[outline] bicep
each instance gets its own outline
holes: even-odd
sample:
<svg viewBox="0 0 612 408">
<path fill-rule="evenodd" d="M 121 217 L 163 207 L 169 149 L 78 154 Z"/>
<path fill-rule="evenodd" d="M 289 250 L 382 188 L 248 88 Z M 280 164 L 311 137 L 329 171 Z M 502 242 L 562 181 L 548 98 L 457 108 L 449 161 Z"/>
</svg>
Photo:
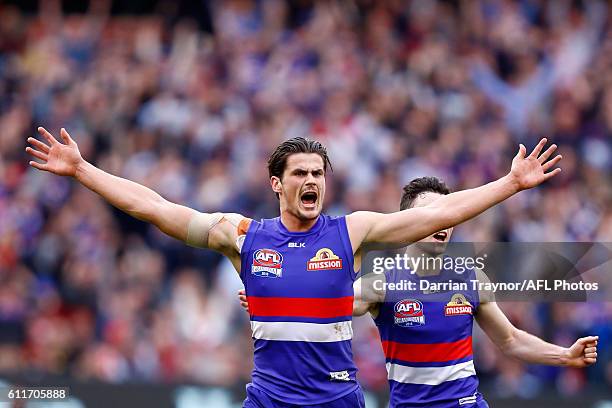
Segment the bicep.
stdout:
<svg viewBox="0 0 612 408">
<path fill-rule="evenodd" d="M 240 251 L 237 245 L 237 240 L 242 228 L 246 230 L 241 233 L 247 234 L 244 221 L 251 221 L 239 214 L 209 213 L 202 213 L 187 207 L 167 201 L 165 201 L 156 212 L 155 224 L 161 231 L 194 247 L 207 248 L 220 252 L 229 257 Z"/>
<path fill-rule="evenodd" d="M 359 240 L 357 244 L 369 243 L 392 244 L 405 245 L 419 240 L 440 229 L 435 216 L 437 210 L 427 207 L 416 207 L 393 213 L 386 214 L 371 212 L 359 212 L 350 215 L 355 218 L 351 224 L 355 224 L 354 228 L 358 233 L 354 236 Z M 353 243 L 353 236 L 351 240 Z"/>
<path fill-rule="evenodd" d="M 159 203 L 154 213 L 153 220 L 153 224 L 157 226 L 162 232 L 179 240 L 186 241 L 190 222 L 197 214 L 202 214 L 193 209 L 165 200 L 163 202 Z"/>
</svg>

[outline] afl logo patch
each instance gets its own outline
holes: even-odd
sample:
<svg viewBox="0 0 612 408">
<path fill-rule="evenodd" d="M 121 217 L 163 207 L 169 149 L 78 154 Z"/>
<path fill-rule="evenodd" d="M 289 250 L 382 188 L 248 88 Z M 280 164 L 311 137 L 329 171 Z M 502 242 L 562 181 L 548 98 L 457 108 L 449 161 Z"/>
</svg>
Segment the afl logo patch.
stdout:
<svg viewBox="0 0 612 408">
<path fill-rule="evenodd" d="M 394 305 L 394 323 L 401 327 L 405 327 L 420 326 L 425 324 L 425 319 L 423 305 L 419 300 L 413 299 L 405 299 L 398 302 Z"/>
<path fill-rule="evenodd" d="M 277 278 L 282 276 L 282 267 L 283 257 L 278 251 L 270 249 L 259 249 L 254 253 L 253 258 L 252 268 L 251 270 L 254 275 L 262 277 L 266 277 Z"/>
<path fill-rule="evenodd" d="M 326 270 L 337 269 L 342 269 L 342 259 L 335 255 L 331 249 L 327 248 L 321 248 L 316 252 L 315 256 L 308 261 L 307 266 L 308 271 Z"/>
</svg>

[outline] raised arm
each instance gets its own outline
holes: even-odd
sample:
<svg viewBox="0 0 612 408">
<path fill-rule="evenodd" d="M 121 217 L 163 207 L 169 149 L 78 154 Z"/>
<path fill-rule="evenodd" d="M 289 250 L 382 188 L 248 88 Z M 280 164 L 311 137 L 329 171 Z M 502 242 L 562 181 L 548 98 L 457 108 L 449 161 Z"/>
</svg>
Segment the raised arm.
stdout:
<svg viewBox="0 0 612 408">
<path fill-rule="evenodd" d="M 360 211 L 347 216 L 347 223 L 350 237 L 354 252 L 358 251 L 363 243 L 378 243 L 394 245 L 405 245 L 417 241 L 443 229 L 457 225 L 476 216 L 520 191 L 534 187 L 551 178 L 560 172 L 560 168 L 550 169 L 562 159 L 560 155 L 548 160 L 556 149 L 556 144 L 541 153 L 547 139 L 542 139 L 530 155 L 526 157 L 526 149 L 522 144 L 512 162 L 511 170 L 506 176 L 485 185 L 443 196 L 427 206 L 408 209 L 388 214 Z"/>
<path fill-rule="evenodd" d="M 60 135 L 64 144 L 60 142 L 44 128 L 39 127 L 38 132 L 45 139 L 46 143 L 31 137 L 27 139 L 32 147 L 25 148 L 28 153 L 42 162 L 30 161 L 29 164 L 38 169 L 58 175 L 72 177 L 89 189 L 97 193 L 109 203 L 136 218 L 154 225 L 164 233 L 194 246 L 211 248 L 234 258 L 238 251 L 235 245 L 235 239 L 238 233 L 238 225 L 244 217 L 237 214 L 206 214 L 166 200 L 153 190 L 132 181 L 109 174 L 89 163 L 81 155 L 77 145 L 65 129 L 61 129 Z"/>
<path fill-rule="evenodd" d="M 513 326 L 494 301 L 479 304 L 476 319 L 479 325 L 498 348 L 507 356 L 529 363 L 560 366 L 566 366 L 582 368 L 594 364 L 597 358 L 597 336 L 592 336 L 580 338 L 568 349 L 545 341 Z"/>
</svg>

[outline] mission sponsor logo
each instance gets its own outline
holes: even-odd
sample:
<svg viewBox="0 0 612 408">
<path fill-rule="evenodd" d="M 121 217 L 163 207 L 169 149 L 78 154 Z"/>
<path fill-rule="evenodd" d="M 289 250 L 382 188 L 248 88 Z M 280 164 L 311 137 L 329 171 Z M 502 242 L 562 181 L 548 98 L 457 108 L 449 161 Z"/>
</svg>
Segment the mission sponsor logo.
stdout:
<svg viewBox="0 0 612 408">
<path fill-rule="evenodd" d="M 473 307 L 463 294 L 457 293 L 452 296 L 450 302 L 448 302 L 444 309 L 445 316 L 468 315 L 473 315 Z"/>
<path fill-rule="evenodd" d="M 394 323 L 401 327 L 405 327 L 420 326 L 425 324 L 425 319 L 423 305 L 419 300 L 413 299 L 405 299 L 398 302 L 394 305 Z"/>
<path fill-rule="evenodd" d="M 283 257 L 278 251 L 264 248 L 256 251 L 253 256 L 253 261 L 251 270 L 254 275 L 262 277 L 278 278 L 282 276 L 282 267 Z"/>
<path fill-rule="evenodd" d="M 307 271 L 329 270 L 338 269 L 342 269 L 342 259 L 335 255 L 331 249 L 327 248 L 322 248 L 317 251 L 315 256 L 308 261 L 307 266 Z"/>
</svg>

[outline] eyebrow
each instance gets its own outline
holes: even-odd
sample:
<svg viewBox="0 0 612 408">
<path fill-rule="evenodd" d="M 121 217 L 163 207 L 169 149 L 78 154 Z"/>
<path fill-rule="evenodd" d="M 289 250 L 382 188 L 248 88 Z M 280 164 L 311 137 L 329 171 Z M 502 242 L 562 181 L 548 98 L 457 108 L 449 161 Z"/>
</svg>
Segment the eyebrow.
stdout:
<svg viewBox="0 0 612 408">
<path fill-rule="evenodd" d="M 291 171 L 293 172 L 301 171 L 304 172 L 308 172 L 309 170 L 302 168 L 296 168 Z M 311 170 L 313 173 L 318 172 L 322 172 L 325 170 L 322 168 L 316 168 Z"/>
</svg>

